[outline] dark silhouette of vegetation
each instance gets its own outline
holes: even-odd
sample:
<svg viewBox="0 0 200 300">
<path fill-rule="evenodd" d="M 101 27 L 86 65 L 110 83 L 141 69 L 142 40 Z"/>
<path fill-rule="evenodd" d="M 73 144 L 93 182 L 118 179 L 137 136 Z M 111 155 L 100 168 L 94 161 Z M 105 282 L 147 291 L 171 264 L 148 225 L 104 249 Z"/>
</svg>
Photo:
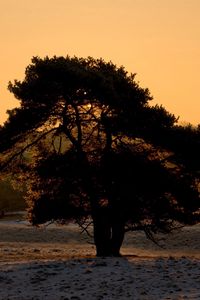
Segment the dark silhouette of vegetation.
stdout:
<svg viewBox="0 0 200 300">
<path fill-rule="evenodd" d="M 34 225 L 53 220 L 61 223 L 73 219 L 86 231 L 90 223 L 93 223 L 94 239 L 98 255 L 119 255 L 125 232 L 132 230 L 144 230 L 148 238 L 154 239 L 154 233 L 160 232 L 167 233 L 181 224 L 196 224 L 199 220 L 199 178 L 200 128 L 178 126 L 176 117 L 169 113 L 161 106 L 150 106 L 149 102 L 152 98 L 148 89 L 141 88 L 135 80 L 135 74 L 129 75 L 122 67 L 118 68 L 113 63 L 102 60 L 64 57 L 43 58 L 34 57 L 31 64 L 27 67 L 24 80 L 9 84 L 9 89 L 21 103 L 20 107 L 9 111 L 9 119 L 0 130 L 1 171 L 12 173 L 18 182 L 27 183 L 26 200 L 28 205 L 29 219 Z"/>
<path fill-rule="evenodd" d="M 18 211 L 25 210 L 25 202 L 23 198 L 23 192 L 17 190 L 12 187 L 11 179 L 9 178 L 5 179 L 4 177 L 4 180 L 1 180 L 0 185 L 0 218 L 2 214 L 2 218 L 5 212 L 6 213 L 12 211 Z"/>
</svg>

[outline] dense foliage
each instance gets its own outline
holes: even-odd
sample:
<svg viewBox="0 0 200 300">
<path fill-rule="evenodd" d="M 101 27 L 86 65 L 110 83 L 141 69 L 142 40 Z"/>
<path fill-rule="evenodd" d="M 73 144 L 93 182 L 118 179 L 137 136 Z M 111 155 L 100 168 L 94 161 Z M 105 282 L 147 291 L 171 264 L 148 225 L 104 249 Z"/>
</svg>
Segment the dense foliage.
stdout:
<svg viewBox="0 0 200 300">
<path fill-rule="evenodd" d="M 152 233 L 159 231 L 168 232 L 180 224 L 194 224 L 199 222 L 199 179 L 200 127 L 194 128 L 190 126 L 184 127 L 176 125 L 177 119 L 161 106 L 150 106 L 149 102 L 152 98 L 148 89 L 141 88 L 135 80 L 135 75 L 129 75 L 125 70 L 103 60 L 63 57 L 43 58 L 34 57 L 31 64 L 27 67 L 24 80 L 9 84 L 9 89 L 20 102 L 20 107 L 10 111 L 8 120 L 0 130 L 1 169 L 6 172 L 10 171 L 18 182 L 27 182 L 26 200 L 28 205 L 30 221 L 34 224 L 40 224 L 50 220 L 62 222 L 74 218 L 82 227 L 90 217 L 94 228 L 94 238 L 98 255 L 118 255 L 125 231 L 141 229 L 145 231 L 148 237 L 153 238 Z"/>
</svg>

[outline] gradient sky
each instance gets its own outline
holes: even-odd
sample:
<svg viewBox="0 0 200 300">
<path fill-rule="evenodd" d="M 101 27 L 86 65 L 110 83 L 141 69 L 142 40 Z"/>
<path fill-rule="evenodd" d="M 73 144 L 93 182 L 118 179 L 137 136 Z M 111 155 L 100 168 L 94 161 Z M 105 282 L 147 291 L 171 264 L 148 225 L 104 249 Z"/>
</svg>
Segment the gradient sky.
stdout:
<svg viewBox="0 0 200 300">
<path fill-rule="evenodd" d="M 23 79 L 25 67 L 30 63 L 32 56 L 74 55 L 83 57 L 92 56 L 96 58 L 103 57 L 106 61 L 110 60 L 118 65 L 124 65 L 129 72 L 137 73 L 136 79 L 142 87 L 148 87 L 154 97 L 153 103 L 161 104 L 171 112 L 180 117 L 180 121 L 195 124 L 200 123 L 200 0 L 33 0 L 0 0 L 0 38 L 1 42 L 0 51 L 0 123 L 6 120 L 6 110 L 16 106 L 17 102 L 7 90 L 8 80 Z"/>
</svg>

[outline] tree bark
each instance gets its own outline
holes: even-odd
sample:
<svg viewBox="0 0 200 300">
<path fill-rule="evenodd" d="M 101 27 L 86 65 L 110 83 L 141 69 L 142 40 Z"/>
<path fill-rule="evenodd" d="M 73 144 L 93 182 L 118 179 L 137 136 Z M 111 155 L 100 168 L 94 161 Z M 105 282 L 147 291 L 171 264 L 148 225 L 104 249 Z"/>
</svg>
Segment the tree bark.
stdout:
<svg viewBox="0 0 200 300">
<path fill-rule="evenodd" d="M 120 253 L 120 249 L 123 242 L 125 230 L 124 232 L 124 222 L 122 222 L 122 220 L 116 218 L 112 219 L 110 216 L 107 208 L 101 208 L 97 213 L 93 215 L 94 235 L 94 240 L 96 247 L 96 255 L 99 256 L 121 256 Z"/>
<path fill-rule="evenodd" d="M 111 226 L 107 209 L 103 208 L 99 208 L 97 212 L 95 212 L 93 216 L 94 232 L 94 240 L 96 247 L 96 255 L 99 256 L 110 256 L 111 254 L 111 244 L 110 246 L 111 238 Z"/>
<path fill-rule="evenodd" d="M 122 220 L 118 219 L 119 220 L 115 220 L 112 224 L 112 231 L 111 246 L 111 250 L 112 256 L 121 256 L 120 251 L 120 249 L 122 245 L 124 239 L 125 231 L 124 227 L 124 222 Z"/>
</svg>

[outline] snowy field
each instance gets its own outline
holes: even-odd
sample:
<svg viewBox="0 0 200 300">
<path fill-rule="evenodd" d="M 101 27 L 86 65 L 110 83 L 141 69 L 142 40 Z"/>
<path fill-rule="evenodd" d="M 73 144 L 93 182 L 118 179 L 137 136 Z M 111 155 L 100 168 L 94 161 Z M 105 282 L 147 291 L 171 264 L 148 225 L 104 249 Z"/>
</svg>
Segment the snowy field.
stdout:
<svg viewBox="0 0 200 300">
<path fill-rule="evenodd" d="M 12 299 L 27 300 L 31 299 L 36 300 L 57 300 L 61 299 L 78 300 L 99 300 L 125 299 L 140 300 L 145 299 L 149 300 L 180 299 L 200 299 L 200 226 L 187 227 L 168 236 L 160 235 L 158 238 L 162 247 L 158 247 L 148 240 L 142 232 L 135 232 L 126 236 L 121 253 L 123 254 L 123 258 L 95 258 L 95 249 L 91 239 L 84 234 L 80 234 L 79 228 L 73 224 L 62 226 L 51 225 L 47 227 L 34 228 L 26 222 L 8 221 L 0 221 L 0 300 Z"/>
</svg>

